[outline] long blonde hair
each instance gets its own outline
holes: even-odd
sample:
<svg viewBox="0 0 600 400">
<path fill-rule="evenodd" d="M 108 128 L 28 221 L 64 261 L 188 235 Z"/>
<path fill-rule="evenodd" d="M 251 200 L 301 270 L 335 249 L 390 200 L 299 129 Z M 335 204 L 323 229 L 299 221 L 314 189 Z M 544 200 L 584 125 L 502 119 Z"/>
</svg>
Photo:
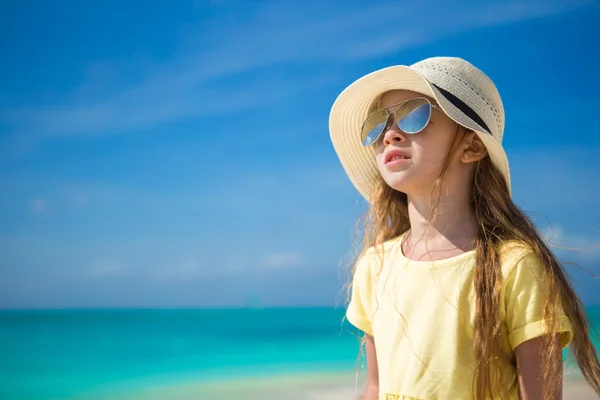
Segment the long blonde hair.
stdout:
<svg viewBox="0 0 600 400">
<path fill-rule="evenodd" d="M 502 280 L 500 252 L 502 242 L 518 241 L 531 248 L 546 268 L 544 278 L 547 283 L 549 295 L 544 305 L 543 318 L 547 321 L 549 334 L 557 332 L 557 313 L 561 306 L 570 320 L 573 330 L 573 336 L 569 351 L 575 359 L 580 370 L 595 392 L 600 395 L 600 367 L 598 356 L 590 338 L 589 325 L 583 304 L 573 289 L 561 264 L 553 254 L 532 222 L 511 199 L 506 180 L 487 156 L 478 162 L 472 181 L 470 208 L 477 222 L 476 245 L 476 258 L 473 277 L 476 300 L 474 335 L 474 348 L 476 359 L 473 392 L 476 399 L 497 398 L 504 394 L 496 392 L 501 389 L 502 374 L 501 361 L 510 359 L 503 346 L 501 334 L 500 295 Z M 380 176 L 372 194 L 371 206 L 361 220 L 362 232 L 362 243 L 359 258 L 368 249 L 407 232 L 410 228 L 407 197 L 404 193 L 394 190 Z M 559 342 L 555 340 L 553 334 L 543 336 L 542 353 L 542 375 L 545 398 L 555 391 L 562 380 L 559 370 L 553 367 L 554 358 L 561 350 Z M 456 136 L 432 192 L 432 196 L 437 195 L 437 202 L 433 202 L 432 223 L 438 210 L 440 189 L 449 164 L 450 155 L 455 151 L 457 144 L 465 134 L 465 129 L 461 129 Z M 352 276 L 356 267 L 354 263 Z"/>
</svg>

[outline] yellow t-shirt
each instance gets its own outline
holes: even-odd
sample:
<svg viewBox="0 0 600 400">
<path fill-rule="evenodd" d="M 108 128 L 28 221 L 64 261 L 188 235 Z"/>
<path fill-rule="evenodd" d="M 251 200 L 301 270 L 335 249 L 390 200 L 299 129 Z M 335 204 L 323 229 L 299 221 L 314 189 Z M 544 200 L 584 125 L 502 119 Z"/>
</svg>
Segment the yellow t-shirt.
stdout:
<svg viewBox="0 0 600 400">
<path fill-rule="evenodd" d="M 359 261 L 353 280 L 352 295 L 346 314 L 348 321 L 374 338 L 378 362 L 380 400 L 448 399 L 457 400 L 472 399 L 473 368 L 475 354 L 473 349 L 475 302 L 473 283 L 473 268 L 475 264 L 475 250 L 441 261 L 413 261 L 404 257 L 400 248 L 402 236 L 384 243 L 383 266 L 381 259 L 381 246 L 369 249 Z M 547 333 L 542 318 L 543 305 L 546 298 L 544 288 L 539 279 L 543 266 L 533 252 L 518 243 L 504 244 L 501 251 L 503 280 L 501 295 L 501 317 L 503 321 L 502 333 L 506 347 L 512 351 L 521 343 Z M 573 336 L 569 318 L 561 313 L 557 320 L 563 348 L 567 346 Z M 516 364 L 506 364 L 506 375 L 510 380 L 510 399 L 519 400 Z"/>
</svg>

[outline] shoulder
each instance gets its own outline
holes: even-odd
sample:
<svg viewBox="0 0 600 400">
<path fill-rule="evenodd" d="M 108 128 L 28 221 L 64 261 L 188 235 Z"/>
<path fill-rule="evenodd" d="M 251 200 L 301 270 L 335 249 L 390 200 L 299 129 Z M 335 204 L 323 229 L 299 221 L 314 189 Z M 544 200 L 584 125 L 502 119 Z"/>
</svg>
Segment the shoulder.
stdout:
<svg viewBox="0 0 600 400">
<path fill-rule="evenodd" d="M 395 251 L 398 251 L 403 234 L 401 236 L 391 239 L 383 243 L 372 246 L 363 251 L 359 257 L 356 266 L 356 273 L 360 272 L 360 273 L 369 275 L 371 277 L 375 276 L 381 269 L 385 260 L 389 259 L 389 257 L 393 257 Z"/>
<path fill-rule="evenodd" d="M 354 274 L 371 278 L 375 273 L 377 265 L 381 263 L 381 257 L 380 250 L 378 250 L 378 247 L 370 247 L 364 250 L 357 260 Z"/>
<path fill-rule="evenodd" d="M 540 259 L 531 246 L 528 245 L 522 242 L 512 240 L 514 241 L 508 241 L 502 244 L 499 249 L 500 255 L 500 259 L 502 270 L 502 274 L 505 279 L 518 272 L 519 269 L 524 268 L 537 274 L 543 272 L 543 265 Z"/>
<path fill-rule="evenodd" d="M 549 269 L 531 246 L 523 243 L 515 242 L 508 242 L 503 245 L 500 253 L 501 257 L 502 277 L 502 290 L 508 298 L 512 296 L 525 296 L 525 298 L 530 298 L 539 295 L 548 295 L 547 291 L 552 283 L 548 280 L 552 278 Z"/>
</svg>

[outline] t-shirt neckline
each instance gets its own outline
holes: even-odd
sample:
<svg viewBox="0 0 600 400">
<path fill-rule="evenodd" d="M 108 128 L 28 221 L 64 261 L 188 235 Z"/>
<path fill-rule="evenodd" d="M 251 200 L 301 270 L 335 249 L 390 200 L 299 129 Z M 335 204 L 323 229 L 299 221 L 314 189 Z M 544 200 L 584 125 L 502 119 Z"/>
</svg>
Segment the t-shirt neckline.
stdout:
<svg viewBox="0 0 600 400">
<path fill-rule="evenodd" d="M 474 249 L 457 255 L 442 259 L 436 260 L 414 260 L 407 257 L 405 255 L 402 248 L 402 241 L 406 233 L 405 233 L 397 237 L 392 246 L 392 250 L 399 259 L 408 267 L 417 267 L 421 268 L 426 267 L 438 267 L 454 265 L 458 262 L 475 257 L 476 250 Z"/>
</svg>

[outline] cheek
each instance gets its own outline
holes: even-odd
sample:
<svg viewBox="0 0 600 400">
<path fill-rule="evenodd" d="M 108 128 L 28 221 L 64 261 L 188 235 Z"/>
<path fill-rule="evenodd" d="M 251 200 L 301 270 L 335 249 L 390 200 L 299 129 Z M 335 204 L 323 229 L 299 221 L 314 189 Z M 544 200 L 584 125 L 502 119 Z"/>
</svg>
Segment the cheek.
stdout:
<svg viewBox="0 0 600 400">
<path fill-rule="evenodd" d="M 381 144 L 377 144 L 375 148 L 375 156 L 377 164 L 380 167 L 384 165 L 384 151 L 385 149 L 383 145 Z"/>
<path fill-rule="evenodd" d="M 415 141 L 413 145 L 415 156 L 418 157 L 418 161 L 425 163 L 429 163 L 437 165 L 443 163 L 450 149 L 452 142 L 452 138 L 447 135 L 437 137 L 433 135 L 428 136 L 424 136 Z"/>
<path fill-rule="evenodd" d="M 386 174 L 386 169 L 384 161 L 384 157 L 383 154 L 377 154 L 376 157 L 376 164 L 379 171 L 379 172 L 382 176 Z"/>
<path fill-rule="evenodd" d="M 414 143 L 412 147 L 413 147 L 412 156 L 415 161 L 419 164 L 425 166 L 432 163 L 436 163 L 438 161 L 440 152 L 439 145 L 432 141 L 423 140 L 425 141 L 419 141 Z"/>
</svg>

